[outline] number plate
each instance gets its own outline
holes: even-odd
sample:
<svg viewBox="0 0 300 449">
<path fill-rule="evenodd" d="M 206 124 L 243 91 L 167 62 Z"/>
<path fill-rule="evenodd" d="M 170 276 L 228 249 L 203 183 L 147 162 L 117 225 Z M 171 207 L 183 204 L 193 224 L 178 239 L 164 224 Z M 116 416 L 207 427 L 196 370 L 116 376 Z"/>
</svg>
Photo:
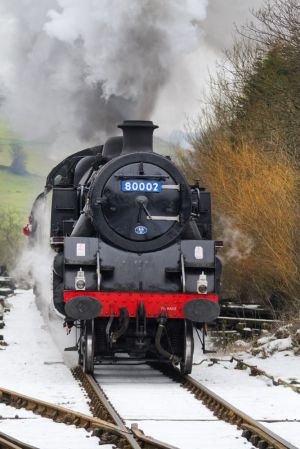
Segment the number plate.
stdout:
<svg viewBox="0 0 300 449">
<path fill-rule="evenodd" d="M 127 180 L 121 182 L 121 190 L 124 192 L 153 192 L 157 193 L 161 192 L 162 188 L 161 182 L 154 181 L 140 180 Z"/>
</svg>

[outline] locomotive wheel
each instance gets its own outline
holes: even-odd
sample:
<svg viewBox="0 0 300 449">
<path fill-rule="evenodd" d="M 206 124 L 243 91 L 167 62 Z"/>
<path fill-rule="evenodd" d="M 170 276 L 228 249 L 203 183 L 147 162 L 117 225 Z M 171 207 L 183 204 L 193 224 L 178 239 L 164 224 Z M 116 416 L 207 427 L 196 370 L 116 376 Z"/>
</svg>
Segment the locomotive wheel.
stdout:
<svg viewBox="0 0 300 449">
<path fill-rule="evenodd" d="M 94 369 L 94 320 L 86 320 L 84 324 L 83 334 L 81 340 L 82 340 L 81 345 L 82 359 L 83 367 L 83 371 L 86 373 L 92 374 Z"/>
<path fill-rule="evenodd" d="M 80 321 L 80 337 L 77 345 L 78 353 L 78 363 L 81 367 L 83 364 L 83 341 L 84 339 L 83 335 L 84 325 L 84 321 Z"/>
<path fill-rule="evenodd" d="M 83 357 L 81 345 L 80 343 L 78 350 L 78 363 L 81 367 L 83 364 Z"/>
<path fill-rule="evenodd" d="M 189 320 L 185 320 L 184 323 L 184 337 L 183 346 L 184 344 L 182 361 L 180 364 L 180 369 L 182 374 L 190 374 L 192 370 L 193 356 L 194 349 L 193 328 L 192 322 Z"/>
</svg>

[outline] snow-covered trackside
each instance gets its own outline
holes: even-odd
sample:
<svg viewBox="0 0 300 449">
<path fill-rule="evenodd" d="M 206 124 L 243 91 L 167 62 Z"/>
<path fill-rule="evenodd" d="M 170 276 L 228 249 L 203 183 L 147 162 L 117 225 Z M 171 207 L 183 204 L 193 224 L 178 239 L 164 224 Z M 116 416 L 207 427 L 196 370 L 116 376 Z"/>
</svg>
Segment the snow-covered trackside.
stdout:
<svg viewBox="0 0 300 449">
<path fill-rule="evenodd" d="M 95 368 L 95 376 L 107 396 L 118 412 L 125 420 L 128 427 L 135 421 L 146 434 L 182 449 L 229 449 L 252 448 L 252 445 L 242 438 L 242 432 L 235 427 L 216 418 L 211 411 L 190 393 L 168 377 L 146 365 L 136 366 L 105 366 Z"/>
<path fill-rule="evenodd" d="M 199 365 L 193 367 L 192 377 L 202 383 L 232 404 L 253 418 L 262 422 L 267 427 L 297 447 L 300 447 L 300 395 L 288 388 L 281 386 L 274 386 L 271 380 L 263 376 L 250 376 L 250 369 L 242 370 L 235 369 L 236 362 L 230 363 L 231 356 L 214 354 L 213 358 L 224 360 L 217 363 L 210 362 L 208 355 L 203 355 L 197 345 L 194 361 L 199 362 L 204 361 Z M 295 356 L 292 351 L 274 353 L 269 359 L 261 359 L 245 353 L 236 354 L 236 356 L 259 368 L 266 370 L 271 375 L 280 377 L 288 381 L 300 377 L 300 357 Z"/>
<path fill-rule="evenodd" d="M 8 345 L 5 350 L 0 352 L 0 385 L 5 388 L 17 391 L 23 394 L 36 397 L 55 404 L 88 414 L 90 413 L 87 401 L 70 371 L 65 365 L 61 354 L 54 343 L 37 308 L 32 291 L 25 291 L 9 299 L 10 311 L 5 316 L 5 327 L 2 332 L 5 340 Z"/>
<path fill-rule="evenodd" d="M 32 445 L 40 449 L 94 449 L 99 448 L 99 442 L 98 438 L 93 437 L 82 429 L 77 429 L 73 426 L 67 426 L 63 424 L 54 422 L 48 419 L 39 417 L 25 410 L 17 410 L 14 408 L 0 404 L 0 430 L 5 433 L 24 442 Z M 112 445 L 104 445 L 102 449 L 111 449 Z M 20 416 L 20 419 L 14 419 L 15 416 Z"/>
<path fill-rule="evenodd" d="M 96 367 L 96 376 L 103 389 L 119 413 L 126 421 L 127 426 L 136 421 L 145 433 L 182 449 L 229 449 L 252 448 L 251 444 L 241 437 L 241 432 L 233 426 L 217 419 L 205 406 L 186 390 L 159 372 L 145 365 L 127 367 Z M 0 386 L 75 410 L 90 414 L 87 399 L 65 364 L 61 348 L 65 343 L 70 346 L 74 344 L 74 338 L 68 337 L 62 345 L 61 320 L 50 320 L 51 333 L 48 326 L 38 310 L 35 298 L 31 291 L 23 291 L 8 299 L 11 311 L 5 314 L 5 328 L 0 331 L 8 345 L 0 347 Z M 230 363 L 230 357 L 220 356 L 227 361 L 214 364 L 204 361 L 200 366 L 194 366 L 192 376 L 197 379 L 241 410 L 258 420 L 296 446 L 300 448 L 300 395 L 283 387 L 276 387 L 265 377 L 249 377 L 249 370 L 234 370 L 235 363 Z M 36 415 L 26 410 L 18 410 L 0 403 L 0 430 L 42 449 L 55 449 L 61 447 L 65 449 L 90 449 L 99 447 L 99 440 L 81 429 L 56 423 Z M 245 353 L 238 354 L 250 363 L 264 369 L 272 374 L 289 380 L 299 378 L 300 368 L 299 359 L 291 352 L 285 351 L 274 354 L 267 359 L 260 359 Z M 196 344 L 195 362 L 209 358 L 202 354 Z M 103 448 L 112 449 L 109 444 Z"/>
<path fill-rule="evenodd" d="M 52 339 L 37 308 L 32 291 L 19 292 L 8 300 L 10 311 L 5 314 L 5 327 L 1 331 L 8 346 L 2 348 L 0 352 L 0 387 L 8 389 L 87 414 L 90 412 L 85 395 L 71 374 L 69 368 L 65 366 L 62 356 Z M 18 410 L 0 403 L 0 430 L 42 449 L 56 449 L 60 447 L 67 449 L 91 449 L 99 447 L 99 440 L 81 429 L 56 423 L 44 418 L 39 417 L 31 412 L 22 409 Z M 111 445 L 106 445 L 105 448 L 110 449 Z M 21 419 L 14 419 L 16 415 Z"/>
</svg>

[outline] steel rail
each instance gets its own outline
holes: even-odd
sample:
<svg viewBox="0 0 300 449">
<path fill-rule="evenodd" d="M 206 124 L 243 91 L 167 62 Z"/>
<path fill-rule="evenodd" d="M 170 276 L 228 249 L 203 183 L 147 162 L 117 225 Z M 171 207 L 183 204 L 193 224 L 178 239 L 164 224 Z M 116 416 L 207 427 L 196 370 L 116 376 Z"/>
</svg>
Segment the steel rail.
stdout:
<svg viewBox="0 0 300 449">
<path fill-rule="evenodd" d="M 65 408 L 60 406 L 36 399 L 4 388 L 0 388 L 0 402 L 18 409 L 24 408 L 40 416 L 51 419 L 56 422 L 63 423 L 69 425 L 75 425 L 76 427 L 83 428 L 88 431 L 92 431 L 94 435 L 101 438 L 102 434 L 107 434 L 122 437 L 127 434 L 131 434 L 129 429 L 120 428 L 116 425 L 110 422 Z"/>
<path fill-rule="evenodd" d="M 94 415 L 111 422 L 115 423 L 119 428 L 128 430 L 123 420 L 108 400 L 101 387 L 91 375 L 85 374 L 81 368 L 78 366 L 72 370 L 74 377 L 79 380 L 90 398 L 90 404 L 92 412 Z M 126 449 L 178 449 L 176 447 L 157 440 L 144 434 L 141 429 L 139 429 L 137 424 L 133 424 L 131 427 L 131 434 L 124 434 L 122 441 L 118 441 L 118 447 Z"/>
<path fill-rule="evenodd" d="M 238 427 L 243 431 L 242 435 L 254 445 L 260 449 L 298 449 L 297 447 L 273 432 L 264 426 L 259 422 L 237 408 L 208 388 L 188 375 L 182 375 L 179 369 L 170 367 L 163 365 L 149 364 L 154 368 L 158 369 L 174 380 L 182 384 L 182 386 L 192 393 L 196 399 L 201 400 L 214 414 L 218 418 Z M 107 420 L 111 420 L 121 428 L 124 424 L 122 419 L 109 402 L 100 386 L 93 377 L 84 373 L 80 367 L 76 367 L 73 371 L 74 376 L 79 379 L 86 390 L 90 398 L 92 411 L 98 416 L 103 417 Z M 147 449 L 177 449 L 173 447 L 144 435 L 142 431 L 138 428 L 137 424 L 132 424 L 131 430 L 140 446 L 118 446 L 123 449 L 133 447 Z"/>
<path fill-rule="evenodd" d="M 265 323 L 269 324 L 270 323 L 281 323 L 282 321 L 283 320 L 269 319 L 255 318 L 237 317 L 232 317 L 220 316 L 215 320 L 218 321 L 229 321 L 250 322 Z"/>
<path fill-rule="evenodd" d="M 2 432 L 0 432 L 0 449 L 37 449 L 37 448 L 14 438 L 9 435 L 5 434 Z"/>
<path fill-rule="evenodd" d="M 180 384 L 189 391 L 208 408 L 210 409 L 217 418 L 236 426 L 243 431 L 242 436 L 244 437 L 259 449 L 299 449 L 291 443 L 273 432 L 264 426 L 258 421 L 254 419 L 231 404 L 214 392 L 189 375 L 182 375 L 179 368 L 160 364 L 150 364 L 153 368 L 158 370 Z"/>
<path fill-rule="evenodd" d="M 22 449 L 22 446 L 18 445 L 17 445 L 13 443 L 9 440 L 4 437 L 1 437 L 0 435 L 0 449 Z"/>
<path fill-rule="evenodd" d="M 181 382 L 184 387 L 194 394 L 195 397 L 203 402 L 218 418 L 234 425 L 243 430 L 243 436 L 260 449 L 296 449 L 298 448 L 264 426 L 259 422 L 235 407 L 214 392 L 209 389 L 205 386 L 188 375 L 183 376 L 177 368 L 174 368 L 174 372 L 175 378 Z"/>
<path fill-rule="evenodd" d="M 95 380 L 92 376 L 85 373 L 83 371 L 80 367 L 77 367 L 72 371 L 75 378 L 80 381 L 83 387 L 88 395 L 90 399 L 90 405 L 93 415 L 110 422 L 112 422 L 121 428 L 128 430 L 125 425 L 123 421 L 112 406 L 108 401 L 104 393 Z M 132 434 L 126 435 L 125 439 L 129 445 L 130 448 L 135 449 L 141 449 L 141 447 L 136 440 Z M 119 447 L 125 446 L 123 441 L 112 441 L 109 435 L 106 441 L 111 443 L 114 442 L 119 443 Z"/>
</svg>

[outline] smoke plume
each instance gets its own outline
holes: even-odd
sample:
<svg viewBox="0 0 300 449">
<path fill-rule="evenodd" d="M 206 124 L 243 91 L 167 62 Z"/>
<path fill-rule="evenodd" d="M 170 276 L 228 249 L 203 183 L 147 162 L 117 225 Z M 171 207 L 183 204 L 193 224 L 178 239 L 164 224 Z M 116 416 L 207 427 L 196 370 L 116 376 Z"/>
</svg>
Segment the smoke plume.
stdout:
<svg viewBox="0 0 300 449">
<path fill-rule="evenodd" d="M 2 0 L 0 6 L 0 95 L 1 109 L 10 120 L 13 130 L 23 138 L 48 142 L 70 153 L 78 139 L 87 144 L 97 143 L 105 136 L 115 131 L 116 124 L 124 119 L 143 119 L 152 118 L 170 131 L 183 123 L 186 114 L 193 113 L 200 95 L 199 87 L 207 77 L 207 65 L 213 64 L 233 22 L 244 19 L 249 7 L 262 0 L 128 0 L 45 0 L 38 2 L 34 0 Z"/>
<path fill-rule="evenodd" d="M 5 69 L 1 70 L 2 91 L 5 97 L 3 106 L 18 131 L 27 138 L 47 139 L 51 141 L 53 137 L 75 131 L 82 140 L 91 140 L 102 132 L 107 133 L 123 118 L 148 118 L 155 105 L 160 89 L 168 80 L 175 60 L 183 53 L 195 48 L 201 32 L 194 22 L 205 18 L 206 1 L 188 0 L 150 0 L 146 1 L 134 0 L 127 1 L 121 0 L 48 0 L 41 2 L 30 0 L 9 0 L 0 5 L 1 22 L 0 26 L 1 48 L 0 60 L 6 59 Z"/>
<path fill-rule="evenodd" d="M 205 43 L 214 51 L 219 54 L 220 50 L 229 49 L 232 44 L 234 35 L 236 28 L 246 23 L 249 18 L 254 19 L 250 14 L 251 10 L 255 10 L 261 7 L 263 2 L 262 0 L 211 0 L 208 2 L 206 19 L 202 22 L 202 27 L 205 34 Z"/>
</svg>

